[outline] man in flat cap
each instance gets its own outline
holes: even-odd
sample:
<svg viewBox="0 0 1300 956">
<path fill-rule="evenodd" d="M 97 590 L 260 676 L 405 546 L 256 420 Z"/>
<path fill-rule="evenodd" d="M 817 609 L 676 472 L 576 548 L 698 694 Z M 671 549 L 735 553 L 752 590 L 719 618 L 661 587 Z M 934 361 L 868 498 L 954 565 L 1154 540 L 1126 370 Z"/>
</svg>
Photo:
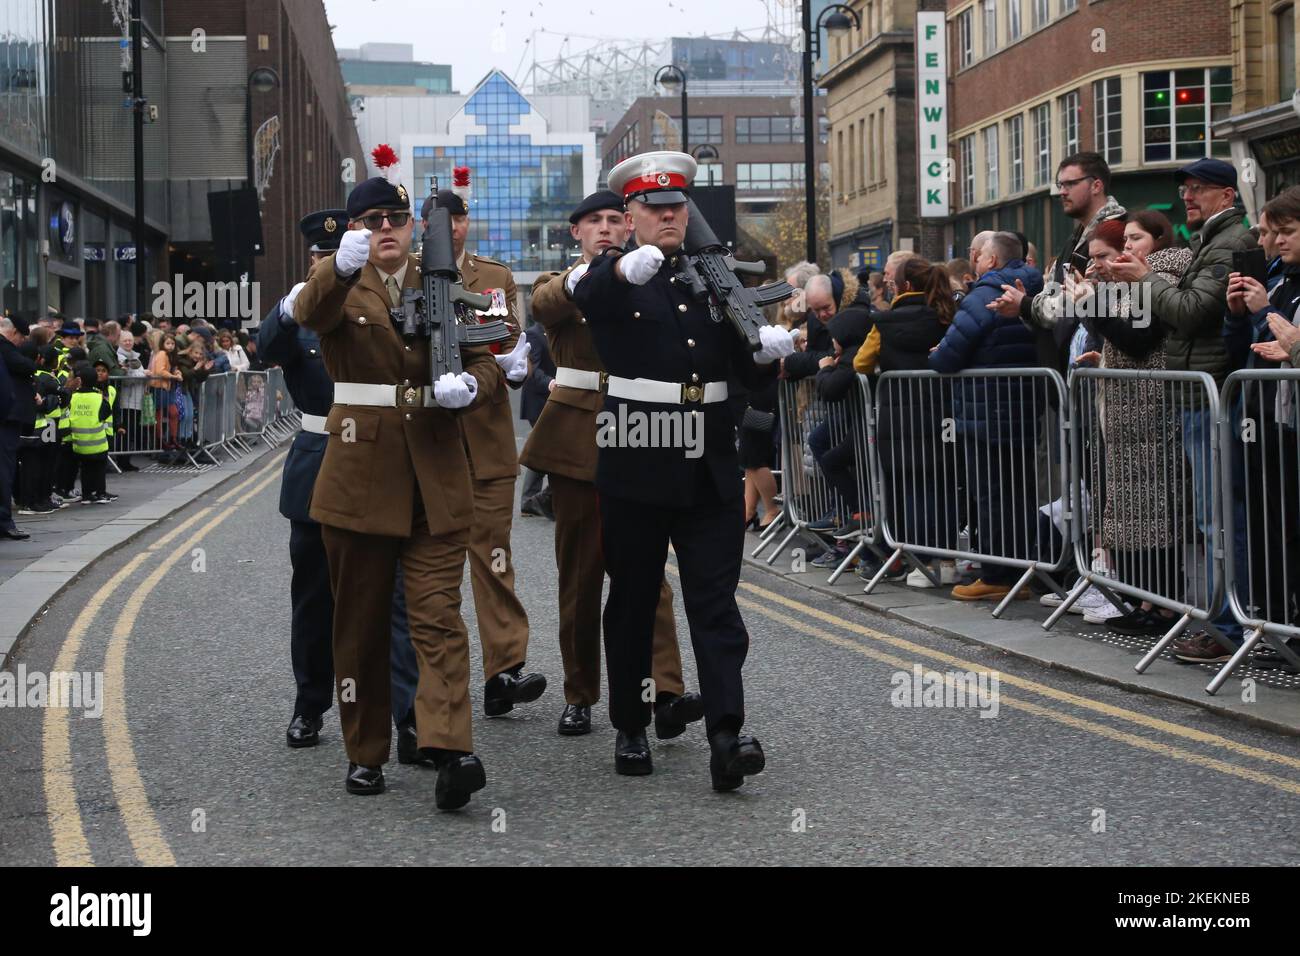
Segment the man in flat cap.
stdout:
<svg viewBox="0 0 1300 956">
<path fill-rule="evenodd" d="M 327 444 L 312 496 L 310 516 L 321 523 L 334 597 L 333 653 L 341 722 L 350 763 L 345 787 L 354 794 L 382 793 L 390 739 L 390 622 L 396 562 L 403 564 L 411 638 L 419 659 L 419 685 L 415 703 L 419 747 L 437 764 L 436 806 L 448 810 L 464 806 L 486 780 L 482 763 L 472 752 L 468 636 L 460 611 L 460 588 L 474 507 L 468 463 L 458 428 L 458 414 L 500 387 L 504 373 L 487 349 L 463 349 L 464 372 L 430 381 L 430 340 L 404 337 L 389 312 L 402 301 L 402 289 L 420 286 L 419 265 L 409 253 L 413 226 L 409 196 L 403 184 L 377 176 L 355 186 L 346 203 L 350 222 L 335 251 L 317 263 L 292 306 L 294 320 L 320 334 L 325 365 L 334 383 L 334 403 L 326 417 Z"/>
<path fill-rule="evenodd" d="M 555 545 L 559 593 L 559 641 L 565 674 L 564 689 L 566 703 L 557 731 L 564 736 L 589 733 L 591 707 L 600 697 L 601 637 L 600 607 L 604 577 L 597 489 L 597 415 L 605 405 L 601 382 L 605 371 L 586 320 L 566 289 L 567 279 L 577 266 L 587 266 L 607 249 L 622 249 L 630 227 L 621 195 L 603 189 L 585 198 L 570 215 L 571 233 L 581 246 L 581 259 L 566 271 L 543 273 L 534 282 L 532 298 L 533 317 L 544 327 L 557 366 L 555 385 L 522 451 L 522 464 L 550 476 L 555 521 Z M 704 716 L 701 695 L 684 691 L 671 591 L 662 573 L 655 613 L 652 656 L 657 737 L 665 739 L 681 735 L 687 724 Z"/>
<path fill-rule="evenodd" d="M 642 697 L 645 680 L 651 679 L 654 622 L 669 543 L 675 551 L 704 703 L 713 789 L 734 790 L 764 768 L 765 758 L 757 739 L 740 734 L 745 714 L 741 672 L 749 640 L 735 600 L 744 536 L 743 487 L 736 449 L 735 419 L 727 402 L 727 378 L 733 374 L 749 389 L 762 388 L 777 376 L 777 360 L 794 351 L 788 331 L 770 326 L 760 330 L 760 350 L 753 353 L 711 303 L 698 301 L 676 277 L 688 216 L 687 197 L 696 162 L 683 152 L 657 151 L 626 159 L 611 171 L 608 184 L 626 202 L 637 244 L 629 253 L 613 247 L 569 272 L 565 284 L 588 323 L 597 352 L 608 371 L 596 476 L 605 560 L 611 584 L 604 619 L 611 721 L 617 729 L 615 770 L 626 775 L 651 773 L 651 757 L 644 730 L 650 720 L 650 703 Z M 676 447 L 637 440 L 635 421 L 667 422 L 681 440 Z M 629 422 L 626 436 L 614 422 Z"/>
<path fill-rule="evenodd" d="M 297 695 L 285 742 L 292 748 L 316 746 L 323 722 L 320 716 L 333 705 L 334 677 L 332 642 L 334 605 L 321 525 L 309 516 L 311 497 L 327 442 L 326 417 L 333 402 L 333 384 L 325 368 L 318 335 L 292 319 L 293 305 L 306 282 L 299 282 L 271 311 L 258 329 L 258 353 L 283 369 L 287 389 L 302 414 L 301 430 L 294 438 L 284 464 L 279 512 L 290 521 L 291 599 L 291 657 Z M 410 640 L 400 562 L 396 565 L 392 617 L 391 680 L 391 708 L 397 731 L 398 763 L 432 763 L 420 754 L 413 707 L 418 678 L 418 665 Z M 309 245 L 312 266 L 335 250 L 348 225 L 346 209 L 328 209 L 308 214 L 300 222 L 300 230 Z"/>
<path fill-rule="evenodd" d="M 466 252 L 465 245 L 469 229 L 468 170 L 462 167 L 455 170 L 455 189 L 442 189 L 424 201 L 421 225 L 435 205 L 451 213 L 453 251 L 465 290 L 493 296 L 493 308 L 483 319 L 503 318 L 511 329 L 511 339 L 501 344 L 497 358 L 506 377 L 483 401 L 458 419 L 471 469 L 475 516 L 469 543 L 470 576 L 482 654 L 485 680 L 483 708 L 488 717 L 505 715 L 517 704 L 536 701 L 547 688 L 545 675 L 524 673 L 529 633 L 528 617 L 515 591 L 515 574 L 511 552 L 511 536 L 518 465 L 516 440 L 507 384 L 514 388 L 527 377 L 527 344 L 517 312 L 517 289 L 511 270 L 500 261 Z"/>
</svg>

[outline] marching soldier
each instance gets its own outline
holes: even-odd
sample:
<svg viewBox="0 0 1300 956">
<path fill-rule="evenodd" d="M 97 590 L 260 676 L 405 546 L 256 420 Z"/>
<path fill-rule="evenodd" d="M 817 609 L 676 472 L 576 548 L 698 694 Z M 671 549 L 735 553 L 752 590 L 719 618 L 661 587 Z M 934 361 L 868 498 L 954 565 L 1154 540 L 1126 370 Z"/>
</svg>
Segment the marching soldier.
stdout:
<svg viewBox="0 0 1300 956">
<path fill-rule="evenodd" d="M 402 562 L 412 642 L 419 658 L 419 685 L 415 703 L 418 743 L 439 768 L 434 801 L 444 811 L 464 806 L 486 783 L 483 765 L 473 751 L 468 683 L 468 634 L 460 612 L 460 587 L 475 508 L 468 464 L 455 413 L 495 394 L 504 374 L 487 349 L 463 349 L 464 372 L 430 381 L 429 339 L 404 338 L 389 312 L 402 301 L 402 289 L 420 286 L 419 265 L 409 253 L 413 227 L 409 196 L 404 186 L 376 176 L 354 187 L 346 204 L 350 222 L 335 252 L 318 262 L 292 307 L 295 320 L 319 334 L 325 363 L 334 385 L 334 403 L 326 417 L 327 444 L 311 500 L 310 516 L 321 523 L 334 596 L 333 647 L 341 723 L 350 763 L 345 785 L 350 793 L 368 795 L 384 790 L 383 766 L 390 753 L 389 623 L 396 562 Z"/>
<path fill-rule="evenodd" d="M 334 693 L 332 634 L 334 604 L 321 527 L 308 513 L 312 494 L 327 442 L 326 418 L 332 403 L 333 385 L 325 369 L 317 333 L 297 324 L 291 316 L 296 298 L 306 283 L 299 283 L 269 313 L 258 329 L 258 353 L 268 362 L 281 366 L 289 393 L 302 414 L 301 430 L 294 438 L 285 461 L 281 484 L 280 513 L 290 521 L 291 601 L 291 657 L 297 692 L 293 716 L 285 736 L 289 748 L 304 748 L 318 744 L 323 714 L 332 705 Z M 392 616 L 391 681 L 391 709 L 397 730 L 398 763 L 431 763 L 419 750 L 413 706 L 419 671 L 410 641 L 400 564 L 396 570 Z M 336 249 L 349 224 L 346 210 L 330 209 L 309 214 L 300 221 L 300 230 L 309 243 L 312 266 Z"/>
<path fill-rule="evenodd" d="M 759 352 L 751 352 L 710 303 L 697 301 L 676 277 L 687 218 L 686 194 L 697 168 L 694 159 L 680 152 L 657 151 L 627 159 L 610 171 L 609 184 L 626 202 L 638 246 L 628 253 L 611 246 L 588 266 L 578 265 L 566 277 L 566 287 L 587 320 L 599 356 L 608 371 L 604 409 L 615 421 L 676 420 L 678 436 L 703 435 L 696 448 L 646 446 L 627 435 L 602 436 L 596 471 L 603 546 L 611 588 L 603 617 L 612 722 L 616 728 L 615 769 L 622 774 L 645 774 L 653 769 L 645 731 L 651 711 L 641 695 L 643 682 L 651 673 L 654 623 L 669 542 L 675 550 L 704 702 L 713 790 L 733 790 L 766 765 L 758 740 L 740 735 L 745 715 L 741 672 L 749 640 L 735 600 L 744 537 L 743 488 L 735 444 L 735 420 L 726 402 L 729 373 L 753 390 L 767 384 L 777 373 L 776 360 L 794 351 L 789 334 L 778 327 L 764 327 Z"/>
<path fill-rule="evenodd" d="M 493 305 L 489 318 L 502 317 L 512 329 L 512 337 L 502 345 L 497 359 L 506 378 L 486 395 L 482 403 L 459 417 L 461 432 L 471 471 L 475 518 L 470 534 L 469 551 L 470 574 L 485 676 L 484 713 L 491 718 L 511 712 L 515 704 L 536 701 L 547 688 L 545 675 L 524 673 L 529 627 L 526 613 L 515 592 L 515 575 L 511 553 L 511 533 L 518 463 L 514 424 L 505 380 L 516 385 L 527 376 L 528 352 L 516 311 L 516 286 L 509 268 L 496 260 L 467 253 L 464 248 L 470 222 L 465 197 L 468 190 L 468 170 L 457 169 L 457 189 L 442 189 L 426 199 L 422 211 L 422 223 L 431 208 L 447 208 L 451 214 L 454 253 L 464 290 L 492 295 Z"/>
<path fill-rule="evenodd" d="M 580 263 L 561 273 L 544 273 L 533 285 L 532 308 L 534 317 L 544 327 L 557 365 L 554 387 L 524 447 L 520 460 L 529 468 L 550 475 L 555 522 L 555 545 L 559 590 L 559 639 L 565 674 L 565 706 L 557 731 L 564 736 L 590 733 L 590 709 L 600 696 L 600 605 L 604 576 L 597 488 L 597 415 L 604 405 L 601 382 L 605 371 L 586 320 L 566 290 L 566 280 L 578 265 L 587 265 L 609 248 L 622 248 L 629 230 L 622 196 L 604 189 L 585 198 L 570 215 L 571 232 L 583 248 Z M 705 712 L 700 695 L 684 691 L 670 587 L 662 577 L 653 628 L 653 678 L 656 691 L 655 724 L 659 739 L 676 737 Z"/>
</svg>

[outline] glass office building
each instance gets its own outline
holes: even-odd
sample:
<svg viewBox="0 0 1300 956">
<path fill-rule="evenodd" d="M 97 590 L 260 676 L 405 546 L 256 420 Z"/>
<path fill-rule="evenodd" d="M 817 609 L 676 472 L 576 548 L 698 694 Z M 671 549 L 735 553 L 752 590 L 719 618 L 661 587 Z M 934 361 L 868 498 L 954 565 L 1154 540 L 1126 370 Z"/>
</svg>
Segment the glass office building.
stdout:
<svg viewBox="0 0 1300 956">
<path fill-rule="evenodd" d="M 588 129 L 557 132 L 503 73 L 493 71 L 478 85 L 448 122 L 446 135 L 402 138 L 410 150 L 411 175 L 417 207 L 429 193 L 429 175 L 435 175 L 440 187 L 450 187 L 453 167 L 468 166 L 471 171 L 471 217 L 467 248 L 476 253 L 501 260 L 519 274 L 564 268 L 577 245 L 568 234 L 568 214 L 584 196 L 595 188 L 595 137 Z"/>
</svg>

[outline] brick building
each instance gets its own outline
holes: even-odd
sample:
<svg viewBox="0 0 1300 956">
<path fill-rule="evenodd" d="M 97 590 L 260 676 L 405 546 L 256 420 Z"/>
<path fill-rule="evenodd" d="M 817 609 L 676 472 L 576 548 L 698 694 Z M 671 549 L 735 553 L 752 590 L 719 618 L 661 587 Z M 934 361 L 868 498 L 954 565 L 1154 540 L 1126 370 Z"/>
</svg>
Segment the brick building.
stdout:
<svg viewBox="0 0 1300 956">
<path fill-rule="evenodd" d="M 1227 2 L 1216 0 L 948 0 L 950 147 L 957 177 L 951 192 L 954 211 L 946 236 L 950 249 L 964 255 L 971 234 L 985 228 L 1018 229 L 1039 245 L 1044 263 L 1061 247 L 1073 227 L 1052 195 L 1057 165 L 1064 156 L 1082 149 L 1102 152 L 1114 172 L 1111 192 L 1128 208 L 1159 208 L 1181 225 L 1183 212 L 1171 171 L 1206 154 L 1229 158 L 1229 142 L 1214 132 L 1216 122 L 1229 116 L 1233 89 L 1233 55 Z"/>
<path fill-rule="evenodd" d="M 1300 184 L 1300 102 L 1296 97 L 1298 75 L 1295 3 L 1272 0 L 1230 0 L 1233 71 L 1232 115 L 1216 124 L 1214 133 L 1229 140 L 1234 161 L 1241 170 L 1251 169 L 1251 180 L 1242 196 L 1253 218 L 1262 204 L 1288 186 Z"/>
</svg>

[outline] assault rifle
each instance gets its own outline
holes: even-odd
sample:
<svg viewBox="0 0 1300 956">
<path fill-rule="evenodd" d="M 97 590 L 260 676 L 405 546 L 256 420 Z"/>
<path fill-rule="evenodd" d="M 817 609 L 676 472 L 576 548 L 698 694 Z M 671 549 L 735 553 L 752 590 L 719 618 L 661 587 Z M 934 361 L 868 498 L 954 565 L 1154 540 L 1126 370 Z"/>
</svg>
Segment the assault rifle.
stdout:
<svg viewBox="0 0 1300 956">
<path fill-rule="evenodd" d="M 760 347 L 759 329 L 769 324 L 761 311 L 762 307 L 781 302 L 792 296 L 796 290 L 783 280 L 757 287 L 745 287 L 740 280 L 741 275 L 764 275 L 766 268 L 763 263 L 739 261 L 717 237 L 694 202 L 688 198 L 688 217 L 682 253 L 677 257 L 683 268 L 677 273 L 677 279 L 686 286 L 697 301 L 710 302 L 720 308 L 742 339 L 756 352 Z"/>
</svg>

